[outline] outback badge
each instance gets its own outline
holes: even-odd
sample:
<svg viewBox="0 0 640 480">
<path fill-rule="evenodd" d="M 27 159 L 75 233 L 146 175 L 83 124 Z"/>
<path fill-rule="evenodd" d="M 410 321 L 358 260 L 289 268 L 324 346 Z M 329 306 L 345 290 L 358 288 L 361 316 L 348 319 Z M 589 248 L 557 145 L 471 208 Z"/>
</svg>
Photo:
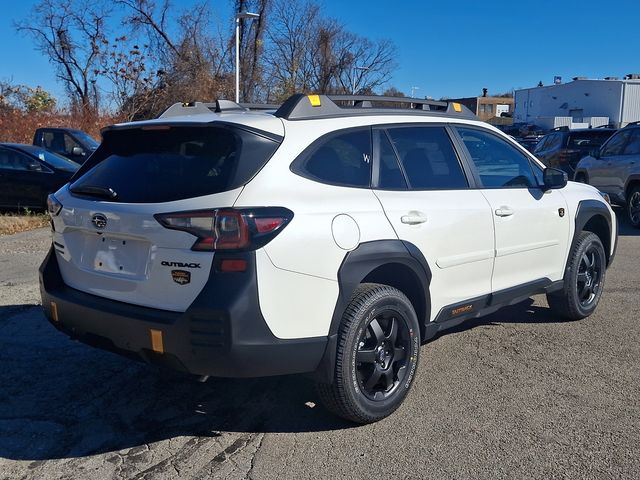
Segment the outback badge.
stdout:
<svg viewBox="0 0 640 480">
<path fill-rule="evenodd" d="M 190 281 L 191 274 L 189 271 L 181 270 L 172 270 L 171 273 L 172 277 L 174 281 L 175 282 L 181 285 L 185 285 L 191 282 Z"/>
</svg>

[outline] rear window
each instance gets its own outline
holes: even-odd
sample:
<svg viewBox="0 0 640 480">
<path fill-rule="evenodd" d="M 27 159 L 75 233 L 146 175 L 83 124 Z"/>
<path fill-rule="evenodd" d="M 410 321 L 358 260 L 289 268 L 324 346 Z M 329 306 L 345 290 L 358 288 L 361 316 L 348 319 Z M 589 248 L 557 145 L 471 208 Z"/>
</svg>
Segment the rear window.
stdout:
<svg viewBox="0 0 640 480">
<path fill-rule="evenodd" d="M 575 132 L 570 134 L 567 147 L 570 148 L 591 148 L 600 146 L 615 132 L 609 131 L 590 131 L 588 132 Z"/>
<path fill-rule="evenodd" d="M 246 184 L 265 164 L 279 146 L 279 142 L 259 133 L 227 125 L 218 126 L 160 127 L 156 129 L 132 129 L 106 131 L 101 145 L 75 176 L 71 188 L 72 193 L 83 196 L 99 196 L 91 193 L 112 190 L 116 195 L 111 201 L 129 203 L 153 203 L 173 201 L 228 191 Z"/>
</svg>

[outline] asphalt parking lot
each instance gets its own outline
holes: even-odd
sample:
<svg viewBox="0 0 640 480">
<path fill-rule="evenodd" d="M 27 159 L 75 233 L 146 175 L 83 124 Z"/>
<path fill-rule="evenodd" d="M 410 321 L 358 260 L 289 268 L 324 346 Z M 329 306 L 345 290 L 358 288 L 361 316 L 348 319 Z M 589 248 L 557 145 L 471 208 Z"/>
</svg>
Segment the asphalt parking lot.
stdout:
<svg viewBox="0 0 640 480">
<path fill-rule="evenodd" d="M 623 224 L 615 263 L 608 273 L 601 305 L 593 316 L 580 322 L 560 322 L 552 317 L 542 296 L 464 325 L 422 347 L 420 368 L 412 391 L 402 408 L 391 417 L 374 425 L 356 427 L 331 416 L 319 406 L 310 381 L 300 377 L 247 380 L 212 379 L 203 384 L 70 341 L 46 322 L 39 308 L 36 269 L 46 250 L 50 237 L 45 229 L 0 238 L 0 479 L 99 478 L 391 478 L 640 478 L 640 233 Z"/>
</svg>

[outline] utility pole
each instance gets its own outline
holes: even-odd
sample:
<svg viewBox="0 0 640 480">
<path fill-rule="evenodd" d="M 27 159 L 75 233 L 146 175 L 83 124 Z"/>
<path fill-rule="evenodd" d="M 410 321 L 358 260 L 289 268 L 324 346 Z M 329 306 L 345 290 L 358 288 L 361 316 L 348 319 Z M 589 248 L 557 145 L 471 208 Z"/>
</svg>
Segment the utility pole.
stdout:
<svg viewBox="0 0 640 480">
<path fill-rule="evenodd" d="M 235 99 L 236 103 L 240 103 L 240 69 L 239 65 L 240 59 L 240 41 L 239 37 L 240 29 L 240 19 L 255 19 L 260 17 L 260 15 L 255 13 L 246 12 L 242 12 L 235 15 L 235 21 L 236 25 L 235 32 Z"/>
</svg>

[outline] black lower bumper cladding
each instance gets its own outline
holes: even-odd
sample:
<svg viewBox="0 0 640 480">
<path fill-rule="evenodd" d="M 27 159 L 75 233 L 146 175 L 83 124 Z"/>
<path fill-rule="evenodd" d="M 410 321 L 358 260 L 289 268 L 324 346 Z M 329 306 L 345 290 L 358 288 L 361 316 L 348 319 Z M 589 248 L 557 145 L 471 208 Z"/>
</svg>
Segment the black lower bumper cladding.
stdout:
<svg viewBox="0 0 640 480">
<path fill-rule="evenodd" d="M 286 340 L 275 337 L 269 329 L 260 311 L 254 252 L 225 254 L 225 258 L 240 258 L 247 261 L 246 272 L 217 273 L 213 267 L 208 282 L 191 306 L 183 313 L 143 307 L 111 300 L 79 291 L 63 284 L 55 252 L 51 249 L 40 268 L 40 287 L 45 315 L 54 326 L 71 337 L 87 344 L 146 361 L 195 374 L 225 377 L 251 377 L 314 372 L 323 356 L 327 343 L 327 337 Z"/>
</svg>

